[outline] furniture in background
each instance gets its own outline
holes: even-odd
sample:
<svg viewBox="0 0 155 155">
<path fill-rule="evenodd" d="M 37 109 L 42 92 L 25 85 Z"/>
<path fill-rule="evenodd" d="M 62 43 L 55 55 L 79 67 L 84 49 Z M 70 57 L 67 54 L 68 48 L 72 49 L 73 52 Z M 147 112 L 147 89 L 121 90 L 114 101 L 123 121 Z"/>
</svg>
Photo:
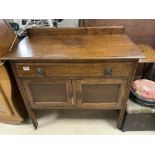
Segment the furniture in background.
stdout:
<svg viewBox="0 0 155 155">
<path fill-rule="evenodd" d="M 136 46 L 124 32 L 124 27 L 104 27 L 102 28 L 57 28 L 59 29 L 51 28 L 36 28 L 28 29 L 28 37 L 24 38 L 18 45 L 12 48 L 11 52 L 3 57 L 3 60 L 9 60 L 11 66 L 25 103 L 26 107 L 35 129 L 36 129 L 38 125 L 34 110 L 35 109 L 111 109 L 118 110 L 118 114 L 117 125 L 119 129 L 121 127 L 124 114 L 132 80 L 133 80 L 139 59 L 144 57 L 143 55 Z"/>
<path fill-rule="evenodd" d="M 20 124 L 23 120 L 24 115 L 25 117 L 26 111 L 25 109 L 24 111 L 25 106 L 24 106 L 22 98 L 19 90 L 17 85 L 10 67 L 8 63 L 6 61 L 4 64 L 4 61 L 0 61 L 0 123 L 1 122 L 13 124 Z M 13 44 L 16 44 L 18 40 L 13 32 L 9 26 L 4 20 L 0 20 L 0 60 L 1 60 L 1 56 L 2 57 L 11 50 Z"/>
<path fill-rule="evenodd" d="M 155 20 L 153 19 L 85 19 L 80 21 L 80 26 L 89 27 L 107 26 L 124 26 L 125 30 L 125 32 L 132 40 L 134 42 L 137 44 L 143 44 L 151 46 L 153 48 L 155 48 Z"/>
<path fill-rule="evenodd" d="M 125 131 L 140 131 L 155 130 L 155 111 L 154 107 L 150 108 L 152 107 L 147 107 L 139 105 L 130 100 L 128 100 L 128 105 L 126 111 L 126 112 L 123 123 L 122 130 Z"/>
</svg>

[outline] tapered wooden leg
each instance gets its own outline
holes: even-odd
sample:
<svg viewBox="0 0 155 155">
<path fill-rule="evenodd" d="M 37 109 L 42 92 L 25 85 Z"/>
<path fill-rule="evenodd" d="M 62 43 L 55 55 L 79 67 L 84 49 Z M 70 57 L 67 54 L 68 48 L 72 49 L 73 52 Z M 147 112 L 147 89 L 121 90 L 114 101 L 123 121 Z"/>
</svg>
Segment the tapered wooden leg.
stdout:
<svg viewBox="0 0 155 155">
<path fill-rule="evenodd" d="M 126 106 L 124 106 L 120 111 L 119 109 L 117 122 L 116 124 L 119 129 L 121 129 L 123 124 L 125 114 Z"/>
<path fill-rule="evenodd" d="M 37 129 L 38 125 L 38 124 L 35 113 L 34 114 L 33 108 L 32 110 L 29 103 L 26 99 L 24 102 L 28 113 L 33 125 L 35 130 Z"/>
<path fill-rule="evenodd" d="M 38 124 L 35 113 L 34 114 L 34 110 L 33 112 L 31 108 L 31 111 L 29 115 L 33 124 L 35 131 L 37 129 L 38 125 Z M 31 116 L 30 117 L 30 115 L 31 115 Z"/>
<path fill-rule="evenodd" d="M 38 124 L 35 113 L 34 112 L 31 108 L 29 103 L 26 101 L 24 101 L 25 103 L 26 108 L 28 113 L 33 125 L 35 130 L 37 129 L 38 125 Z"/>
<path fill-rule="evenodd" d="M 119 112 L 117 122 L 117 124 L 116 124 L 119 129 L 121 129 L 123 124 L 123 122 L 125 115 L 127 104 L 127 99 L 128 101 L 131 85 L 135 75 L 138 63 L 138 60 L 133 67 L 133 69 L 131 73 L 130 78 L 127 84 L 126 88 L 127 90 L 124 97 L 122 102 L 123 104 L 121 111 L 120 109 Z"/>
</svg>

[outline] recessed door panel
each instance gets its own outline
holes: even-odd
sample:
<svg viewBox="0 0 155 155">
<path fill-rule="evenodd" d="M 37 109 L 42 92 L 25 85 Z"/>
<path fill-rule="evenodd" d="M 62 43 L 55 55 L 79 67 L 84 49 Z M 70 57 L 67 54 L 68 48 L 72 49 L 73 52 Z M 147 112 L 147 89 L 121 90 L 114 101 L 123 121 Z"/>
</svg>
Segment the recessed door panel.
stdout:
<svg viewBox="0 0 155 155">
<path fill-rule="evenodd" d="M 43 106 L 43 107 L 58 106 L 72 106 L 72 87 L 71 80 L 49 80 L 44 79 L 40 80 L 41 79 L 38 79 L 34 80 L 23 80 L 24 86 L 25 86 L 26 94 L 32 107 Z"/>
<path fill-rule="evenodd" d="M 77 106 L 80 107 L 95 107 L 99 108 L 114 107 L 116 108 L 120 106 L 124 95 L 125 89 L 125 80 L 115 79 L 82 79 L 84 80 L 80 80 L 76 81 L 76 85 L 77 91 L 76 95 L 77 97 Z"/>
</svg>

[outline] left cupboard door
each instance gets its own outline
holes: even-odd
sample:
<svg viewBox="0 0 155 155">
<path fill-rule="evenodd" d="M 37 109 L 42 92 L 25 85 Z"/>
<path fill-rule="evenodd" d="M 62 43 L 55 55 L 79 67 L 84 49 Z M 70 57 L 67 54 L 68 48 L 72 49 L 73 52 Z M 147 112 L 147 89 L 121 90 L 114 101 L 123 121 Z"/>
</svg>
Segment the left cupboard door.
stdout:
<svg viewBox="0 0 155 155">
<path fill-rule="evenodd" d="M 36 78 L 34 79 L 24 79 L 22 80 L 27 97 L 32 108 L 40 108 L 65 107 L 69 107 L 73 106 L 72 81 L 70 80 L 52 79 L 42 79 Z"/>
</svg>

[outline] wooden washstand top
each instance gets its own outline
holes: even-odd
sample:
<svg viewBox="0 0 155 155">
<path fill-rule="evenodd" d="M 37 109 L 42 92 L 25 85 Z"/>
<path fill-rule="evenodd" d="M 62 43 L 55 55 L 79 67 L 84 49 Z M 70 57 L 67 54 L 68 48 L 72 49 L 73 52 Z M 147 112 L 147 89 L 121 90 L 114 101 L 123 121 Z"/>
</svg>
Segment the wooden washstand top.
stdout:
<svg viewBox="0 0 155 155">
<path fill-rule="evenodd" d="M 63 60 L 70 61 L 87 61 L 91 60 L 97 61 L 111 59 L 137 59 L 144 58 L 144 56 L 137 47 L 124 32 L 124 28 L 119 26 L 115 27 L 105 27 L 87 28 L 89 27 L 81 28 L 36 28 L 28 29 L 28 37 L 26 37 L 15 46 L 12 51 L 3 58 L 5 60 L 48 60 L 59 61 Z"/>
</svg>

